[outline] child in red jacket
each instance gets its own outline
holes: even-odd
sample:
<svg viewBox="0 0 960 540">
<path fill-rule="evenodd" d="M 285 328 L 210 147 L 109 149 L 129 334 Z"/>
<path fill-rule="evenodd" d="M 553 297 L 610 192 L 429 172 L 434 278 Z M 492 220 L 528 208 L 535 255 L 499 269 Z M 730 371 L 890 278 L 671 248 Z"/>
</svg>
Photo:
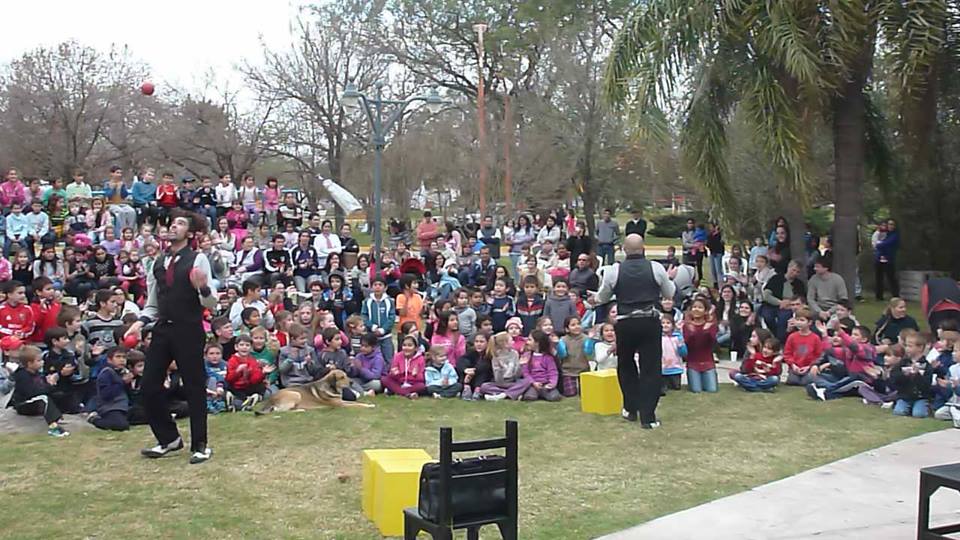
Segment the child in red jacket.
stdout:
<svg viewBox="0 0 960 540">
<path fill-rule="evenodd" d="M 819 360 L 823 352 L 823 344 L 821 338 L 811 331 L 812 313 L 808 308 L 802 307 L 796 311 L 793 319 L 796 330 L 787 337 L 783 353 L 784 363 L 789 367 L 786 385 L 806 386 L 813 383 L 818 374 L 817 368 L 814 364 Z"/>
<path fill-rule="evenodd" d="M 236 342 L 236 352 L 229 360 L 227 366 L 226 380 L 229 390 L 233 393 L 235 398 L 242 401 L 240 410 L 249 410 L 260 401 L 266 391 L 265 378 L 259 363 L 252 355 L 252 338 L 248 335 L 238 336 Z"/>
<path fill-rule="evenodd" d="M 56 299 L 56 292 L 54 288 L 53 283 L 49 278 L 42 276 L 34 280 L 33 287 L 37 298 L 30 306 L 33 313 L 33 317 L 35 325 L 30 341 L 34 343 L 43 343 L 45 334 L 47 330 L 57 326 L 57 319 L 62 306 Z"/>
<path fill-rule="evenodd" d="M 381 381 L 384 388 L 391 393 L 414 399 L 426 393 L 425 374 L 425 360 L 419 349 L 419 344 L 417 339 L 410 334 L 401 339 L 401 351 L 396 354 L 390 364 L 389 372 L 382 377 Z"/>
<path fill-rule="evenodd" d="M 35 329 L 34 313 L 31 308 L 26 302 L 26 290 L 24 284 L 15 280 L 11 280 L 4 283 L 0 289 L 6 299 L 0 306 L 0 337 L 13 336 L 27 342 L 33 334 Z"/>
</svg>

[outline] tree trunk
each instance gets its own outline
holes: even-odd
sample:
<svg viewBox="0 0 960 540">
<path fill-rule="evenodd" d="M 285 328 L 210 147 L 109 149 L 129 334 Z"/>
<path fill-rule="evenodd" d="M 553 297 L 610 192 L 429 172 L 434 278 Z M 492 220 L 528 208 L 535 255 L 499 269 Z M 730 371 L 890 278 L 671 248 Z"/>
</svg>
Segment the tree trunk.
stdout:
<svg viewBox="0 0 960 540">
<path fill-rule="evenodd" d="M 840 89 L 838 96 L 832 101 L 835 165 L 835 218 L 833 228 L 833 271 L 844 278 L 848 292 L 852 295 L 858 270 L 857 257 L 859 239 L 858 234 L 859 219 L 862 212 L 862 189 L 864 181 L 866 148 L 865 132 L 866 122 L 866 105 L 863 90 L 872 66 L 873 48 L 873 39 L 868 39 L 849 79 Z"/>
<path fill-rule="evenodd" d="M 592 187 L 592 156 L 593 136 L 589 131 L 584 139 L 583 151 L 578 168 L 578 188 L 582 187 L 580 195 L 583 200 L 587 234 L 592 237 L 595 236 L 595 222 L 597 195 L 595 191 Z"/>
<path fill-rule="evenodd" d="M 786 188 L 782 190 L 782 199 L 781 206 L 783 215 L 789 225 L 790 235 L 790 250 L 792 259 L 800 262 L 801 266 L 805 266 L 806 261 L 805 246 L 805 241 L 806 225 L 804 213 L 804 208 L 798 203 L 801 199 L 792 192 L 792 190 Z M 807 272 L 801 272 L 801 279 L 806 280 L 807 276 Z"/>
</svg>

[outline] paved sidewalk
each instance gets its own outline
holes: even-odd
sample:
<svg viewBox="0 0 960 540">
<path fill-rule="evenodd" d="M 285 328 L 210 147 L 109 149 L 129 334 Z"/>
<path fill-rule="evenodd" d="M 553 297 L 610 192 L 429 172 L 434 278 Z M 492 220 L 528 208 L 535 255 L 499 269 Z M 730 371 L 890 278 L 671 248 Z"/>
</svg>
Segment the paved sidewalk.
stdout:
<svg viewBox="0 0 960 540">
<path fill-rule="evenodd" d="M 915 538 L 918 504 L 919 468 L 960 461 L 960 431 L 950 428 L 901 441 L 816 468 L 794 476 L 654 520 L 639 526 L 606 536 L 601 540 L 679 540 L 708 538 L 712 540 L 785 540 L 815 538 L 819 540 L 901 540 Z M 942 489 L 933 496 L 931 507 L 931 523 L 935 525 L 960 522 L 960 493 Z"/>
</svg>

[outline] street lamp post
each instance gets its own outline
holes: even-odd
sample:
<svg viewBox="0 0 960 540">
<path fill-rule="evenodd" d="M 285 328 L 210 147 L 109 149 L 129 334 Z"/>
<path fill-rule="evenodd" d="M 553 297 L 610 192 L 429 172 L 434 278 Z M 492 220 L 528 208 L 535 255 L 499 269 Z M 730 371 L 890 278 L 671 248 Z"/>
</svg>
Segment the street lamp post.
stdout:
<svg viewBox="0 0 960 540">
<path fill-rule="evenodd" d="M 477 104 L 478 136 L 479 156 L 480 160 L 478 189 L 479 193 L 479 210 L 482 218 L 486 211 L 486 188 L 487 178 L 486 155 L 485 102 L 485 84 L 483 75 L 485 58 L 484 41 L 484 34 L 488 28 L 487 24 L 481 22 L 473 25 L 473 29 L 478 35 L 478 87 Z"/>
<path fill-rule="evenodd" d="M 382 174 L 382 153 L 387 141 L 386 137 L 408 106 L 416 102 L 424 102 L 431 113 L 436 114 L 446 102 L 440 96 L 435 86 L 427 96 L 415 96 L 402 100 L 388 100 L 382 98 L 382 84 L 376 84 L 376 95 L 372 98 L 357 90 L 354 82 L 348 82 L 341 97 L 341 104 L 345 111 L 350 112 L 362 109 L 370 123 L 372 134 L 372 142 L 375 150 L 374 161 L 374 179 L 375 225 L 373 237 L 375 260 L 379 262 L 382 248 L 382 198 L 381 194 Z M 385 107 L 394 107 L 393 111 L 384 119 L 384 111 Z"/>
</svg>

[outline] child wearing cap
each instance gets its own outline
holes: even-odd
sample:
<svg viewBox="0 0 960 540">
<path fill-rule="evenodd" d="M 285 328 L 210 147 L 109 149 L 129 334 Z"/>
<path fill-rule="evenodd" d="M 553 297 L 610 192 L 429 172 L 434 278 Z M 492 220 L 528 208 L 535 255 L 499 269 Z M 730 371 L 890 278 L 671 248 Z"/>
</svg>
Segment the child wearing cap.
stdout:
<svg viewBox="0 0 960 540">
<path fill-rule="evenodd" d="M 527 341 L 523 334 L 523 323 L 520 317 L 514 316 L 507 321 L 506 326 L 506 331 L 512 339 L 512 348 L 517 351 L 517 353 L 522 355 L 526 346 Z"/>
</svg>

